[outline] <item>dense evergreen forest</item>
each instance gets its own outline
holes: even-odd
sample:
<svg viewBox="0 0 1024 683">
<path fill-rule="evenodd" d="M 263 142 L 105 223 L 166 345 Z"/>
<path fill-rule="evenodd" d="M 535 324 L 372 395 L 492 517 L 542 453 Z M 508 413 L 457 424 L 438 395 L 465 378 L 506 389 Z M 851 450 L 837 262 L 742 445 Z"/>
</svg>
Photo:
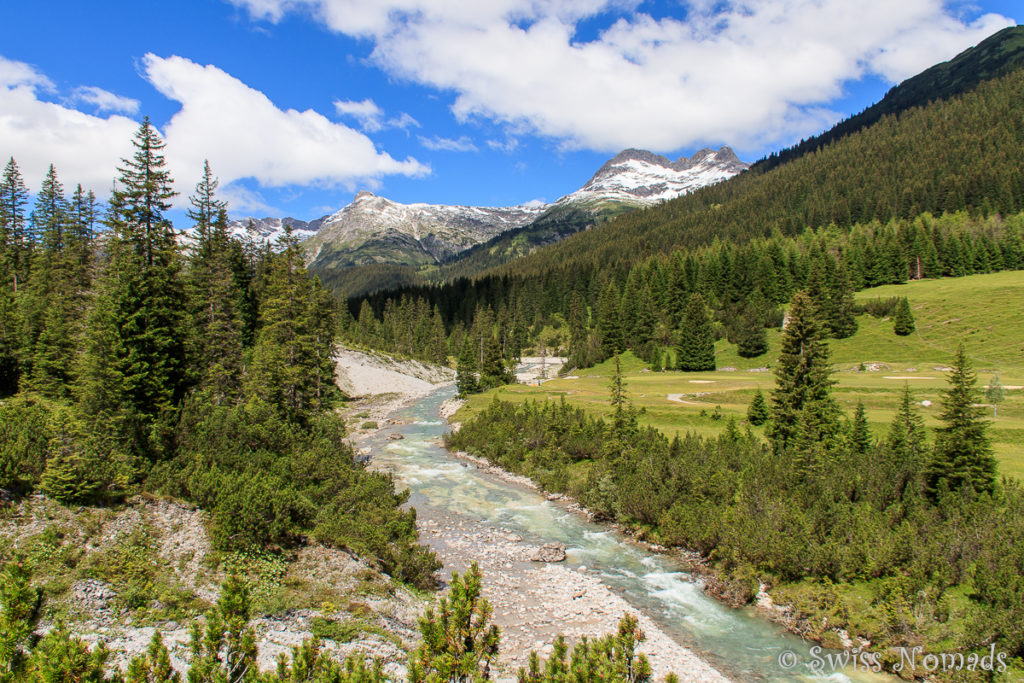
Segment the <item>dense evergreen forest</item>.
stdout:
<svg viewBox="0 0 1024 683">
<path fill-rule="evenodd" d="M 416 542 L 415 512 L 399 509 L 406 496 L 395 492 L 391 479 L 354 463 L 341 417 L 332 410 L 338 397 L 334 382 L 335 302 L 304 269 L 296 240 L 287 234 L 275 250 L 254 240 L 241 241 L 228 235 L 225 203 L 216 197 L 217 182 L 208 166 L 190 199 L 191 241 L 183 250 L 178 234 L 165 216 L 175 193 L 162 156 L 163 143 L 147 120 L 135 134 L 133 156 L 123 161 L 108 207 L 102 211 L 93 196 L 78 187 L 69 201 L 52 166 L 29 211 L 27 190 L 13 158 L 6 166 L 0 186 L 0 415 L 0 487 L 19 497 L 37 491 L 68 504 L 111 504 L 141 492 L 173 495 L 196 503 L 212 514 L 211 539 L 216 550 L 250 551 L 294 546 L 311 539 L 373 558 L 392 575 L 416 585 L 429 586 L 438 561 Z"/>
<path fill-rule="evenodd" d="M 529 328 L 532 342 L 547 323 L 560 326 L 562 343 L 583 365 L 609 355 L 590 334 L 601 327 L 603 293 L 612 286 L 629 309 L 655 308 L 654 336 L 624 341 L 619 348 L 671 347 L 688 294 L 699 290 L 724 328 L 735 331 L 745 310 L 784 302 L 806 283 L 815 261 L 825 281 L 834 275 L 854 288 L 924 277 L 952 276 L 1021 266 L 1021 216 L 1024 203 L 1024 136 L 1018 106 L 1024 95 L 1024 70 L 1016 70 L 955 98 L 885 116 L 873 125 L 769 171 L 744 174 L 656 207 L 622 216 L 476 276 L 433 287 L 407 287 L 366 297 L 378 321 L 404 297 L 439 312 L 449 335 L 449 356 L 459 356 L 465 330 L 473 326 L 477 313 L 488 309 L 499 323 L 494 330 L 503 348 L 512 348 L 521 328 Z M 361 318 L 361 300 L 353 300 L 348 315 Z"/>
</svg>

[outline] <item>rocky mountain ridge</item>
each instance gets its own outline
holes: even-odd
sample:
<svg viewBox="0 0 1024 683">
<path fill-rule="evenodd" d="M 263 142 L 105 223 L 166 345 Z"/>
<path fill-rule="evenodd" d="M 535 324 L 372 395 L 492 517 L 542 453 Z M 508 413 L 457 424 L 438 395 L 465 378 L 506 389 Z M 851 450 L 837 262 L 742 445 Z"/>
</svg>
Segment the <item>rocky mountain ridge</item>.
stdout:
<svg viewBox="0 0 1024 683">
<path fill-rule="evenodd" d="M 718 150 L 704 149 L 675 161 L 645 150 L 626 149 L 608 161 L 579 189 L 549 204 L 532 203 L 508 207 L 483 207 L 418 203 L 402 204 L 366 191 L 358 192 L 351 203 L 335 213 L 307 222 L 291 218 L 245 218 L 230 222 L 233 233 L 244 235 L 251 220 L 258 238 L 274 242 L 288 224 L 303 243 L 311 269 L 321 272 L 378 264 L 420 267 L 449 262 L 468 250 L 507 232 L 537 225 L 540 232 L 553 234 L 547 241 L 556 241 L 590 220 L 671 199 L 736 175 L 748 167 L 726 146 Z M 548 224 L 561 226 L 567 213 L 573 213 L 574 226 L 552 230 Z"/>
</svg>

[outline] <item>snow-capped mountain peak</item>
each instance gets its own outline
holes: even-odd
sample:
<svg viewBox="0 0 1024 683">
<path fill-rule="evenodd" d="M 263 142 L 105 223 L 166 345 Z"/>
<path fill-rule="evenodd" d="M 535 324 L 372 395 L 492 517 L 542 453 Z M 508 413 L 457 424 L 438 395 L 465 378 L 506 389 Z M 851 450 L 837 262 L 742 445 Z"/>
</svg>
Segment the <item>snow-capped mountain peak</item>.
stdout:
<svg viewBox="0 0 1024 683">
<path fill-rule="evenodd" d="M 749 166 L 738 159 L 730 147 L 723 147 L 718 150 L 703 149 L 688 157 L 681 157 L 674 162 L 665 157 L 645 150 L 631 149 L 624 150 L 604 164 L 582 188 L 558 200 L 557 204 L 600 201 L 616 201 L 639 205 L 650 205 L 686 194 L 700 188 L 729 178 L 745 170 Z"/>
</svg>

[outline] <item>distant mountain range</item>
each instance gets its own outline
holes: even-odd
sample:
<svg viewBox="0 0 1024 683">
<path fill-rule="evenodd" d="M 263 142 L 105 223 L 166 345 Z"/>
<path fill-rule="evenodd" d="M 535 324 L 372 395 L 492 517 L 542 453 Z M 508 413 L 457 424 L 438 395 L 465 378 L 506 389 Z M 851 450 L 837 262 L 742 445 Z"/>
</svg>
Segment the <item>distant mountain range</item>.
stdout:
<svg viewBox="0 0 1024 683">
<path fill-rule="evenodd" d="M 645 150 L 627 149 L 609 160 L 578 190 L 550 204 L 528 204 L 502 208 L 398 203 L 365 191 L 358 193 L 349 205 L 332 214 L 307 222 L 292 218 L 242 218 L 229 224 L 234 233 L 244 235 L 250 222 L 260 238 L 275 242 L 288 224 L 303 243 L 312 271 L 327 275 L 339 269 L 378 264 L 421 267 L 451 262 L 467 251 L 507 233 L 539 225 L 544 238 L 535 243 L 550 243 L 606 216 L 671 199 L 736 175 L 748 167 L 726 146 L 718 150 L 704 149 L 691 156 L 673 161 Z M 564 216 L 573 216 L 572 227 L 566 230 Z"/>
</svg>

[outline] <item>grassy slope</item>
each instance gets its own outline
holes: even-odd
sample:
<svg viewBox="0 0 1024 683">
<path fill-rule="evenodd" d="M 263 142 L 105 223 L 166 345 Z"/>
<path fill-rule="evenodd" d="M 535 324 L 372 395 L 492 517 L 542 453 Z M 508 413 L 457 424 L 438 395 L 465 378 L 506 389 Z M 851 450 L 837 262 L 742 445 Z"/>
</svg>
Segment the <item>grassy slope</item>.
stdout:
<svg viewBox="0 0 1024 683">
<path fill-rule="evenodd" d="M 997 369 L 1005 387 L 1024 387 L 1024 330 L 1021 325 L 1024 308 L 1024 271 L 950 279 L 921 281 L 900 286 L 887 286 L 859 292 L 858 300 L 899 295 L 909 297 L 918 330 L 907 338 L 893 335 L 891 321 L 860 316 L 860 329 L 852 338 L 831 342 L 837 384 L 834 394 L 848 415 L 860 400 L 864 402 L 875 436 L 884 435 L 904 385 L 909 383 L 917 400 L 931 400 L 932 406 L 919 407 L 929 427 L 939 426 L 940 395 L 946 384 L 943 369 L 961 339 L 975 364 L 981 387 Z M 767 394 L 775 381 L 772 372 L 750 370 L 771 365 L 778 355 L 780 332 L 769 332 L 770 351 L 757 359 L 741 359 L 724 339 L 717 346 L 718 366 L 737 369 L 707 373 L 649 372 L 631 354 L 624 358 L 623 369 L 632 401 L 647 412 L 640 419 L 668 434 L 690 430 L 712 435 L 723 429 L 729 416 L 744 420 L 747 405 L 757 387 Z M 514 385 L 473 397 L 455 419 L 465 419 L 496 395 L 512 401 L 563 396 L 597 415 L 608 413 L 609 382 L 615 364 L 610 362 L 580 371 L 578 379 L 555 379 L 539 387 Z M 989 430 L 1002 473 L 1024 480 L 1024 389 L 1007 388 L 1006 398 Z M 883 363 L 878 371 L 857 371 L 861 363 Z M 724 419 L 711 418 L 716 406 L 720 406 Z M 685 403 L 667 400 L 669 394 L 678 394 Z"/>
</svg>

